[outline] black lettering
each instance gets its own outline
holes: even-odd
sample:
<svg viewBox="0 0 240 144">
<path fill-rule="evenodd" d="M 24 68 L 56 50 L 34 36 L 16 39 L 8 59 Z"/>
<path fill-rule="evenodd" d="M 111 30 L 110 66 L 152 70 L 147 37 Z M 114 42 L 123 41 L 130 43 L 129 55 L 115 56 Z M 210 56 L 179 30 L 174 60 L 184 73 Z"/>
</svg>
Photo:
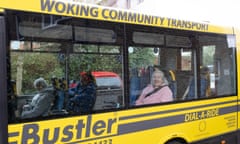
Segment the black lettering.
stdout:
<svg viewBox="0 0 240 144">
<path fill-rule="evenodd" d="M 166 19 L 168 20 L 168 26 L 172 25 L 171 24 L 171 19 L 170 18 Z"/>
<path fill-rule="evenodd" d="M 125 12 L 119 11 L 118 18 L 118 20 L 122 20 L 126 21 L 127 19 L 127 12 Z"/>
<path fill-rule="evenodd" d="M 177 25 L 177 20 L 176 19 L 172 19 L 171 21 L 171 25 L 176 27 Z"/>
<path fill-rule="evenodd" d="M 185 27 L 190 29 L 191 27 L 191 22 L 187 21 L 185 23 Z"/>
<path fill-rule="evenodd" d="M 80 14 L 82 16 L 88 16 L 89 12 L 89 6 L 86 7 L 82 6 L 81 5 Z"/>
<path fill-rule="evenodd" d="M 53 0 L 51 4 L 50 0 L 46 0 L 46 3 L 45 0 L 41 0 L 41 10 L 44 11 L 45 11 L 47 7 L 47 11 L 50 12 L 52 11 L 53 5 L 55 4 L 55 0 L 54 2 Z"/>
<path fill-rule="evenodd" d="M 116 121 L 116 117 L 115 119 L 110 119 L 108 120 L 108 124 L 107 133 L 111 133 L 113 124 L 116 123 L 117 119 Z"/>
<path fill-rule="evenodd" d="M 31 140 L 31 144 L 39 144 L 39 139 L 40 139 L 38 135 L 37 134 L 39 130 L 39 126 L 36 124 L 27 124 L 29 125 L 24 125 L 23 128 L 22 140 L 21 144 L 29 144 L 28 140 Z"/>
<path fill-rule="evenodd" d="M 137 20 L 140 24 L 141 23 L 144 21 L 144 15 L 138 14 L 137 15 Z"/>
<path fill-rule="evenodd" d="M 56 12 L 61 13 L 62 13 L 66 10 L 66 6 L 64 2 L 57 2 L 55 6 L 55 8 Z"/>
<path fill-rule="evenodd" d="M 97 7 L 93 7 L 90 9 L 90 13 L 92 17 L 98 17 L 98 8 Z"/>
<path fill-rule="evenodd" d="M 185 28 L 186 28 L 186 21 L 182 20 L 182 27 Z"/>
<path fill-rule="evenodd" d="M 50 136 L 49 132 L 50 130 L 49 129 L 45 129 L 43 133 L 43 143 L 46 144 L 51 143 L 52 144 L 56 143 L 57 140 L 59 136 L 59 132 L 60 128 L 59 127 L 55 127 L 57 128 L 54 128 L 53 134 L 53 138 L 51 139 L 49 139 L 49 134 Z"/>
<path fill-rule="evenodd" d="M 94 124 L 93 129 L 93 133 L 96 135 L 100 135 L 104 132 L 106 127 L 106 123 L 104 121 L 100 120 L 101 121 L 98 121 Z"/>
<path fill-rule="evenodd" d="M 196 23 L 192 23 L 192 29 L 195 29 Z"/>
<path fill-rule="evenodd" d="M 201 26 L 198 22 L 196 25 L 198 26 L 196 27 L 198 31 L 199 30 L 201 29 Z"/>
<path fill-rule="evenodd" d="M 205 26 L 205 30 L 208 30 L 208 24 L 205 24 L 204 28 Z"/>
<path fill-rule="evenodd" d="M 79 13 L 79 5 L 76 5 L 76 15 L 80 14 Z"/>
<path fill-rule="evenodd" d="M 104 9 L 103 8 L 102 13 L 103 18 L 108 19 L 108 15 L 107 17 L 106 13 L 108 10 L 109 9 Z"/>
<path fill-rule="evenodd" d="M 114 20 L 115 19 L 117 18 L 117 11 L 115 10 L 110 10 L 109 14 L 110 18 Z"/>
<path fill-rule="evenodd" d="M 77 139 L 81 139 L 82 137 L 82 132 L 84 127 L 85 129 L 85 125 L 83 121 L 83 120 L 79 120 L 77 125 L 76 126 L 77 134 L 76 132 L 76 137 Z"/>
<path fill-rule="evenodd" d="M 177 23 L 176 27 L 181 27 L 182 29 L 182 24 L 181 20 L 178 20 Z"/>
<path fill-rule="evenodd" d="M 155 17 L 151 16 L 151 23 L 149 24 L 153 24 L 154 18 Z"/>
<path fill-rule="evenodd" d="M 208 29 L 206 24 L 202 24 L 201 30 L 202 29 L 203 30 L 207 30 Z"/>
<path fill-rule="evenodd" d="M 67 136 L 65 138 L 64 136 L 61 140 L 62 142 L 66 142 L 70 141 L 73 137 L 73 131 L 72 133 L 73 126 L 71 125 L 67 126 L 63 129 L 63 135 Z"/>
<path fill-rule="evenodd" d="M 67 10 L 67 14 L 69 14 L 69 13 L 73 15 L 75 15 L 74 12 L 74 7 L 77 5 L 73 4 L 68 4 Z"/>
<path fill-rule="evenodd" d="M 154 24 L 158 24 L 158 17 L 154 17 Z"/>
<path fill-rule="evenodd" d="M 164 17 L 160 17 L 160 25 L 163 25 L 165 18 Z M 169 23 L 170 19 L 168 19 L 168 25 L 169 27 Z"/>
<path fill-rule="evenodd" d="M 89 137 L 90 136 L 91 126 L 91 124 L 92 118 L 89 114 L 87 118 L 86 129 L 86 133 L 85 137 Z"/>
<path fill-rule="evenodd" d="M 129 13 L 128 16 L 128 21 L 131 22 L 136 22 L 136 13 Z"/>
<path fill-rule="evenodd" d="M 144 23 L 146 24 L 150 24 L 151 22 L 151 16 L 145 15 Z"/>
</svg>

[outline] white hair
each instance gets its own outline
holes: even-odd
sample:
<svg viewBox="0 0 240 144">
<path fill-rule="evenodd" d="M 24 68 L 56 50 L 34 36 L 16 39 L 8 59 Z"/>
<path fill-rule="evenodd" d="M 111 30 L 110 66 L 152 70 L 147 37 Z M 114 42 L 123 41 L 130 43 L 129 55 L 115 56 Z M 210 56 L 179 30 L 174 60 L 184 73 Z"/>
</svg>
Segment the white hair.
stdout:
<svg viewBox="0 0 240 144">
<path fill-rule="evenodd" d="M 167 80 L 164 75 L 164 74 L 161 70 L 157 70 L 153 72 L 151 79 L 151 84 L 154 85 L 153 79 L 153 75 L 157 73 L 159 73 L 162 79 L 163 85 L 168 85 L 169 84 Z"/>
<path fill-rule="evenodd" d="M 40 77 L 41 78 L 36 79 L 33 84 L 35 88 L 39 87 L 40 85 L 42 88 L 46 88 L 48 85 L 46 81 L 45 82 L 44 78 Z"/>
</svg>

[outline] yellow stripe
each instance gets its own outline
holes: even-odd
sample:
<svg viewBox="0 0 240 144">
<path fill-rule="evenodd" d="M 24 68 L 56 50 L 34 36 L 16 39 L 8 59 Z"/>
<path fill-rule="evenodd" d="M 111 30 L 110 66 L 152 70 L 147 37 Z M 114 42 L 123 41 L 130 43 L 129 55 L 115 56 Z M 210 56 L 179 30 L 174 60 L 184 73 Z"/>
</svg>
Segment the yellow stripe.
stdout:
<svg viewBox="0 0 240 144">
<path fill-rule="evenodd" d="M 163 27 L 167 28 L 187 30 L 196 31 L 206 32 L 227 33 L 232 33 L 232 28 L 222 27 L 214 25 L 210 25 L 209 23 L 201 23 L 183 20 L 170 18 L 151 15 L 144 14 L 142 13 L 118 9 L 104 7 L 92 5 L 87 5 L 79 2 L 75 2 L 68 0 L 62 1 L 64 0 L 20 0 L 0 0 L 0 4 L 2 8 L 24 11 L 35 12 L 58 15 L 76 17 L 83 18 L 100 20 L 116 22 L 121 22 L 134 24 L 138 24 L 150 26 Z"/>
</svg>

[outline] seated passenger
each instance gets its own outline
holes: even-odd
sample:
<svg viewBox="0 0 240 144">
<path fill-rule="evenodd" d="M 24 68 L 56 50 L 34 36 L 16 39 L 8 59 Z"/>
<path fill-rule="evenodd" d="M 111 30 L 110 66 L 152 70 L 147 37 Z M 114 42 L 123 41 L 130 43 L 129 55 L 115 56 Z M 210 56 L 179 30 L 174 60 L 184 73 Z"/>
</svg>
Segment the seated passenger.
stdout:
<svg viewBox="0 0 240 144">
<path fill-rule="evenodd" d="M 168 83 L 165 77 L 164 76 L 163 72 L 159 70 L 155 70 L 157 71 L 154 71 L 152 77 L 151 82 L 152 83 L 145 88 L 144 88 L 140 96 L 136 102 L 136 105 L 151 104 L 155 103 L 159 103 L 173 101 L 173 96 L 171 91 L 169 87 L 168 88 Z"/>
<path fill-rule="evenodd" d="M 54 78 L 55 79 L 54 81 L 56 82 L 53 82 L 53 86 L 55 91 L 55 98 L 53 108 L 53 110 L 59 111 L 63 110 L 65 98 L 66 95 L 65 92 L 67 89 L 67 83 L 65 79 L 65 78 L 58 79 Z"/>
<path fill-rule="evenodd" d="M 208 94 L 207 92 L 209 87 L 209 69 L 206 67 L 202 67 L 200 73 L 201 71 L 200 75 L 201 73 L 200 78 L 200 96 L 198 97 L 203 98 L 209 95 Z M 188 95 L 187 99 L 192 99 L 196 98 L 195 95 L 195 82 L 193 77 L 190 81 L 190 83 Z"/>
<path fill-rule="evenodd" d="M 70 84 L 69 86 L 68 93 L 69 98 L 71 98 L 75 96 L 81 84 L 79 83 L 81 82 L 75 82 L 75 84 L 73 85 Z"/>
<path fill-rule="evenodd" d="M 67 110 L 71 113 L 76 113 L 78 114 L 87 113 L 91 112 L 94 106 L 96 98 L 96 84 L 95 79 L 92 75 L 91 73 L 85 73 L 81 75 L 81 82 L 77 90 L 77 91 L 76 95 L 72 98 L 70 100 L 67 105 Z"/>
<path fill-rule="evenodd" d="M 42 116 L 47 116 L 54 98 L 53 90 L 52 88 L 48 88 L 48 84 L 46 82 L 43 78 L 39 78 L 34 81 L 34 86 L 37 90 L 38 92 L 33 98 L 30 104 L 25 105 L 23 106 L 23 110 L 21 116 L 22 119 L 28 118 L 32 118 Z"/>
<path fill-rule="evenodd" d="M 130 78 L 130 104 L 133 105 L 135 104 L 136 99 L 140 94 L 140 77 L 138 75 L 138 71 L 136 68 L 132 70 L 132 74 Z"/>
<path fill-rule="evenodd" d="M 69 86 L 69 88 L 75 88 L 77 85 L 76 80 L 71 80 Z"/>
</svg>

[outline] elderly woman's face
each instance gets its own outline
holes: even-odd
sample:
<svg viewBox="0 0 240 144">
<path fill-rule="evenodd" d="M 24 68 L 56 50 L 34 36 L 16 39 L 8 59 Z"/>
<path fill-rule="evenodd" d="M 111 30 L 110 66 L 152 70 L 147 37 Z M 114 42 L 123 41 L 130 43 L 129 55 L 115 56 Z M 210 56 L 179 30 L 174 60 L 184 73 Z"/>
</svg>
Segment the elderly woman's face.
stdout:
<svg viewBox="0 0 240 144">
<path fill-rule="evenodd" d="M 37 90 L 39 91 L 43 89 L 44 88 L 40 85 L 42 84 L 37 84 L 36 87 Z"/>
<path fill-rule="evenodd" d="M 163 81 L 162 82 L 162 77 L 160 73 L 154 73 L 153 75 L 153 79 L 152 79 L 154 87 L 158 87 L 162 85 Z"/>
</svg>

